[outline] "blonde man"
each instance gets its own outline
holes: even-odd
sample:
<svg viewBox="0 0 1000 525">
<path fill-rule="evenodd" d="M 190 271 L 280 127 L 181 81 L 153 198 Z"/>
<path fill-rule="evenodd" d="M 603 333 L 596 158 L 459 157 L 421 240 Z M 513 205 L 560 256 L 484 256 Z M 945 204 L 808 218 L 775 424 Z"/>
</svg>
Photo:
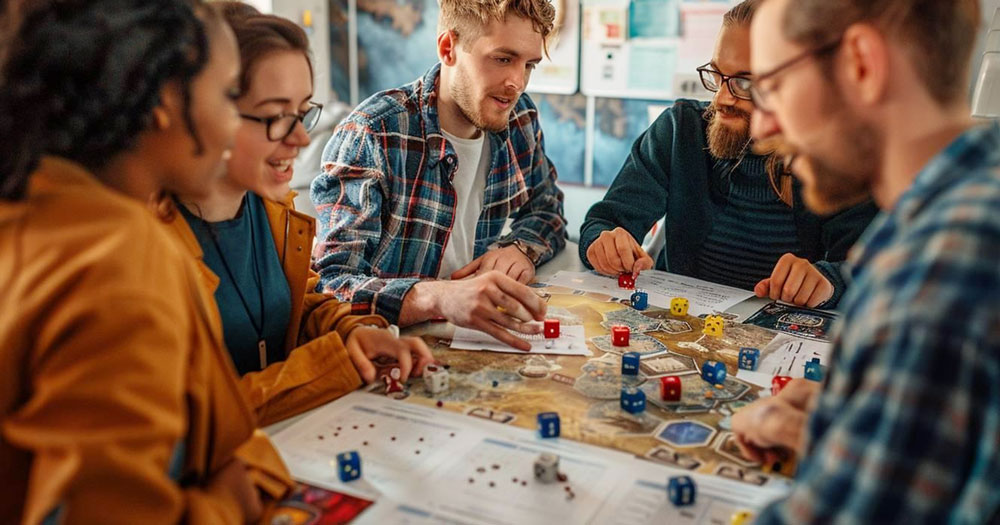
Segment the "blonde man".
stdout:
<svg viewBox="0 0 1000 525">
<path fill-rule="evenodd" d="M 373 95 L 340 124 L 325 149 L 321 174 L 313 183 L 310 194 L 319 214 L 315 269 L 321 276 L 321 289 L 353 303 L 354 313 L 377 313 L 403 326 L 438 318 L 487 333 L 525 351 L 530 345 L 507 330 L 535 334 L 538 326 L 525 324 L 544 317 L 545 303 L 524 285 L 533 279 L 536 268 L 564 248 L 566 235 L 562 193 L 556 187 L 556 171 L 545 154 L 537 109 L 525 92 L 532 71 L 542 59 L 546 39 L 553 29 L 554 9 L 548 0 L 442 0 L 437 45 L 439 63 L 413 83 Z M 500 235 L 508 220 L 512 220 L 510 234 Z"/>
</svg>

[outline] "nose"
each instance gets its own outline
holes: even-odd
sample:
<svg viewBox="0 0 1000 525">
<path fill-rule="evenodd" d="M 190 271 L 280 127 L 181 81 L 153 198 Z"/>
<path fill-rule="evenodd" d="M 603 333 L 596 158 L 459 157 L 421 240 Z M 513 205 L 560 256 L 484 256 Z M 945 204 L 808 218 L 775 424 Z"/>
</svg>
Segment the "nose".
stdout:
<svg viewBox="0 0 1000 525">
<path fill-rule="evenodd" d="M 527 77 L 526 70 L 522 69 L 519 73 L 513 73 L 507 77 L 505 87 L 510 90 L 521 93 L 526 89 Z"/>
<path fill-rule="evenodd" d="M 738 100 L 732 93 L 729 88 L 729 83 L 724 81 L 715 95 L 715 99 L 716 105 L 734 106 L 738 101 Z"/>
<path fill-rule="evenodd" d="M 296 121 L 294 125 L 292 133 L 286 137 L 285 142 L 287 145 L 299 147 L 306 147 L 312 142 L 302 121 Z"/>
<path fill-rule="evenodd" d="M 751 120 L 751 135 L 756 140 L 763 140 L 781 133 L 781 129 L 777 119 L 773 113 L 755 109 L 753 112 Z"/>
</svg>

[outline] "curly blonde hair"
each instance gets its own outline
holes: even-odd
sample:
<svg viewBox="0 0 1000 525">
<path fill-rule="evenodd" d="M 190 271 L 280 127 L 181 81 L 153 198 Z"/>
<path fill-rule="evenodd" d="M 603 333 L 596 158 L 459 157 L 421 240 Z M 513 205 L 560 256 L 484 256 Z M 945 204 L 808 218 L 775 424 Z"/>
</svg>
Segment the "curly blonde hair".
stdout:
<svg viewBox="0 0 1000 525">
<path fill-rule="evenodd" d="M 542 36 L 547 48 L 547 41 L 554 28 L 555 9 L 550 0 L 439 0 L 440 11 L 438 32 L 452 31 L 459 42 L 468 45 L 481 36 L 484 29 L 491 21 L 504 21 L 509 14 L 530 20 L 535 30 Z"/>
</svg>

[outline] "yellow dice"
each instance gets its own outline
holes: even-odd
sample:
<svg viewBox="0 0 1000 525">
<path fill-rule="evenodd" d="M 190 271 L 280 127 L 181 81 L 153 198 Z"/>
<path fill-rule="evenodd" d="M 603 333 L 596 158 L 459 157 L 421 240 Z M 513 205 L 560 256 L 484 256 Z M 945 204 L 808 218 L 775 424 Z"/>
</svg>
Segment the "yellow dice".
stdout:
<svg viewBox="0 0 1000 525">
<path fill-rule="evenodd" d="M 737 512 L 732 515 L 730 521 L 730 525 L 749 525 L 749 524 L 753 517 L 752 513 L 746 510 L 742 510 Z"/>
<path fill-rule="evenodd" d="M 709 315 L 705 317 L 703 333 L 710 336 L 720 337 L 723 335 L 724 323 L 723 317 L 714 315 Z"/>
<path fill-rule="evenodd" d="M 688 312 L 689 304 L 688 299 L 680 297 L 672 298 L 670 305 L 670 310 L 673 315 L 678 316 L 686 316 Z"/>
</svg>

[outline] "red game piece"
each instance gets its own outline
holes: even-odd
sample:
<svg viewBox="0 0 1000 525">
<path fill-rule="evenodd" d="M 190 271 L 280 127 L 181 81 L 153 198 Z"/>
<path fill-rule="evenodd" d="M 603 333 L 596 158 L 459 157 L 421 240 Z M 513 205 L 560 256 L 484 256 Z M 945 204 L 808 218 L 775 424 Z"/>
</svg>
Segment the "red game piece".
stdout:
<svg viewBox="0 0 1000 525">
<path fill-rule="evenodd" d="M 772 395 L 777 395 L 793 378 L 789 376 L 775 376 L 772 380 L 772 387 L 771 389 Z"/>
<path fill-rule="evenodd" d="M 663 401 L 680 401 L 682 389 L 681 388 L 681 379 L 677 376 L 669 376 L 660 378 L 660 396 Z"/>
<path fill-rule="evenodd" d="M 554 339 L 560 337 L 560 321 L 557 319 L 546 319 L 544 322 L 544 337 L 547 339 Z"/>
<path fill-rule="evenodd" d="M 612 332 L 612 344 L 616 347 L 625 347 L 629 346 L 630 330 L 628 326 L 613 326 L 611 330 Z"/>
<path fill-rule="evenodd" d="M 619 275 L 618 282 L 619 288 L 630 289 L 634 289 L 635 285 L 635 279 L 631 273 L 623 273 Z"/>
</svg>

